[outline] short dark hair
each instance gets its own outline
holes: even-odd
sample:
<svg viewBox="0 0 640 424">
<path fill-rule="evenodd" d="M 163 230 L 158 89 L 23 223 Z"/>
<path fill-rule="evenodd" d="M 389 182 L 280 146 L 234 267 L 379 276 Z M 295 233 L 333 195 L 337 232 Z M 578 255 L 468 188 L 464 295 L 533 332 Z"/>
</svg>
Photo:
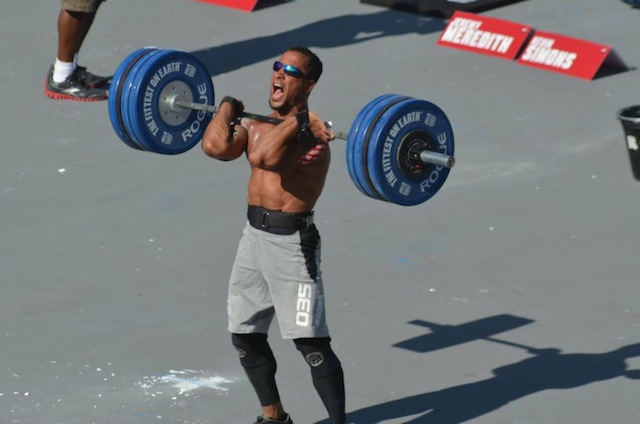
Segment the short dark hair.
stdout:
<svg viewBox="0 0 640 424">
<path fill-rule="evenodd" d="M 308 47 L 302 46 L 294 46 L 287 49 L 287 51 L 291 51 L 300 53 L 307 58 L 307 78 L 315 82 L 318 81 L 323 71 L 323 65 L 321 61 L 317 55 L 311 51 Z"/>
</svg>

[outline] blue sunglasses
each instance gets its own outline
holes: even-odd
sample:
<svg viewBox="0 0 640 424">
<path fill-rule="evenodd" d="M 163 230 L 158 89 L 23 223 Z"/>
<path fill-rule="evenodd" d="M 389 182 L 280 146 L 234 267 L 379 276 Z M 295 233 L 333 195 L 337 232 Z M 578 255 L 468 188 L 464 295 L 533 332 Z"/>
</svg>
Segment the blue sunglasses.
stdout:
<svg viewBox="0 0 640 424">
<path fill-rule="evenodd" d="M 273 65 L 273 71 L 278 71 L 284 68 L 284 73 L 290 76 L 297 78 L 306 78 L 306 74 L 298 68 L 292 65 L 284 64 L 279 61 L 275 61 Z"/>
</svg>

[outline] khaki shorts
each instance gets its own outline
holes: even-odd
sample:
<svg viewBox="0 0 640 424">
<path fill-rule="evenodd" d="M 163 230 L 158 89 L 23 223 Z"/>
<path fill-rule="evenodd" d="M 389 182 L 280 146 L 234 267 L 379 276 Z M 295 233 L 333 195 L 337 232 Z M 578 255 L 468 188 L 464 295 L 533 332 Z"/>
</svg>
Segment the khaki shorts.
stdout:
<svg viewBox="0 0 640 424">
<path fill-rule="evenodd" d="M 91 13 L 96 12 L 101 2 L 105 1 L 107 0 L 61 0 L 61 5 L 62 9 L 69 11 L 76 12 L 86 12 Z"/>
</svg>

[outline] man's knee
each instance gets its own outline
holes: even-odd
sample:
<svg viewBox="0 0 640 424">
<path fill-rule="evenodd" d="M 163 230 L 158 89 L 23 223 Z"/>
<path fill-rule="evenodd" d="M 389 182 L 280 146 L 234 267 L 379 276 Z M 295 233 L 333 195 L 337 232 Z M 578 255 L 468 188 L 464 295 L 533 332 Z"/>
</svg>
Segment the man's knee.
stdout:
<svg viewBox="0 0 640 424">
<path fill-rule="evenodd" d="M 302 354 L 310 368 L 313 376 L 319 378 L 338 373 L 342 371 L 341 363 L 333 351 L 330 345 L 330 337 L 324 338 L 302 338 L 294 340 L 296 347 Z"/>
<path fill-rule="evenodd" d="M 245 368 L 253 368 L 263 366 L 270 363 L 275 369 L 275 359 L 267 341 L 267 335 L 258 333 L 252 334 L 240 334 L 232 333 L 232 343 L 238 354 L 241 364 Z"/>
</svg>

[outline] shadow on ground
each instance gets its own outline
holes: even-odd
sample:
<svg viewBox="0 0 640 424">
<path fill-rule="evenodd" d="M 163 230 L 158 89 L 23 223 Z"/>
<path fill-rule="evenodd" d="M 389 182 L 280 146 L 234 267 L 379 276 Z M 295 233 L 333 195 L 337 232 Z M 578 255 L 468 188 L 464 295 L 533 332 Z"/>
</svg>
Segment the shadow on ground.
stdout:
<svg viewBox="0 0 640 424">
<path fill-rule="evenodd" d="M 426 353 L 441 348 L 449 348 L 475 340 L 484 340 L 523 349 L 532 356 L 521 361 L 503 366 L 492 370 L 493 376 L 484 380 L 407 397 L 356 410 L 348 414 L 349 422 L 355 424 L 370 424 L 395 419 L 407 418 L 406 424 L 459 424 L 484 415 L 514 401 L 545 390 L 570 389 L 620 377 L 640 379 L 640 370 L 627 370 L 626 360 L 640 355 L 640 343 L 631 344 L 605 353 L 562 353 L 561 349 L 551 348 L 541 349 L 497 339 L 493 335 L 524 325 L 534 321 L 509 315 L 499 315 L 457 326 L 439 325 L 416 319 L 410 323 L 430 328 L 433 332 L 397 344 L 394 346 L 422 353 Z M 429 375 L 429 369 L 424 369 L 425 380 Z M 329 424 L 326 420 L 316 424 Z"/>
<path fill-rule="evenodd" d="M 214 47 L 193 51 L 192 53 L 206 65 L 212 76 L 223 74 L 269 59 L 276 58 L 287 48 L 293 45 L 304 45 L 311 48 L 332 48 L 362 43 L 383 37 L 399 36 L 411 33 L 425 34 L 441 31 L 446 27 L 444 20 L 395 11 L 384 10 L 380 12 L 361 15 L 347 15 L 321 20 L 287 31 L 267 36 L 249 39 Z"/>
</svg>

